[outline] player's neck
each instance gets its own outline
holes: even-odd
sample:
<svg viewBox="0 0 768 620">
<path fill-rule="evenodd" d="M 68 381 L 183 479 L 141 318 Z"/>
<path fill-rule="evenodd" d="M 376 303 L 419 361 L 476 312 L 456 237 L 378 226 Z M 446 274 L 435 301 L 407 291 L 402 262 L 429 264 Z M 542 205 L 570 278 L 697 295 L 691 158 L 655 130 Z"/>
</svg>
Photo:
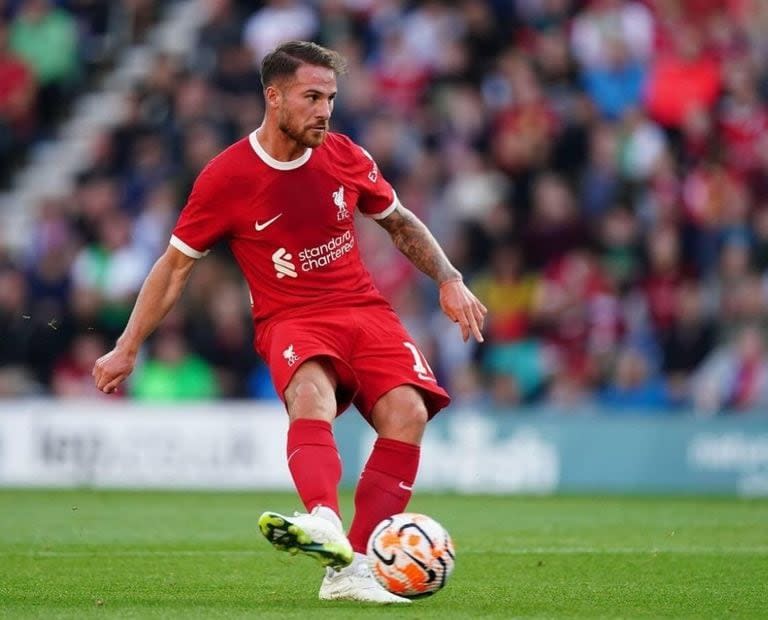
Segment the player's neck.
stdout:
<svg viewBox="0 0 768 620">
<path fill-rule="evenodd" d="M 289 162 L 298 159 L 307 152 L 308 147 L 292 139 L 280 130 L 265 123 L 255 130 L 255 135 L 257 140 L 266 153 L 274 159 L 281 162 Z"/>
</svg>

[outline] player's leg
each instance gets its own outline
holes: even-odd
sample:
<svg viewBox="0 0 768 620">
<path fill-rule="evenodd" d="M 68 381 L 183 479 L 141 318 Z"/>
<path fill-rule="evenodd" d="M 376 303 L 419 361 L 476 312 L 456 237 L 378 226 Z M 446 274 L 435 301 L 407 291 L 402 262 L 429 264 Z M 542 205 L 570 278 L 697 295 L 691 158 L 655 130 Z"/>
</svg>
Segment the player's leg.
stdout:
<svg viewBox="0 0 768 620">
<path fill-rule="evenodd" d="M 259 521 L 260 530 L 276 548 L 294 553 L 302 552 L 315 558 L 323 565 L 340 568 L 352 562 L 351 546 L 343 533 L 339 513 L 337 488 L 341 477 L 341 462 L 333 435 L 331 423 L 337 412 L 336 394 L 337 380 L 331 363 L 321 358 L 314 358 L 304 363 L 295 371 L 284 393 L 290 422 L 287 444 L 288 463 L 297 491 L 309 514 L 290 517 L 274 512 L 264 513 Z"/>
<path fill-rule="evenodd" d="M 341 476 L 341 462 L 333 437 L 331 423 L 337 412 L 335 395 L 337 380 L 331 365 L 319 359 L 304 363 L 296 372 L 284 393 L 290 420 L 288 439 L 288 452 L 289 466 L 298 492 L 310 514 L 289 517 L 276 513 L 265 513 L 260 520 L 261 531 L 277 548 L 313 556 L 327 567 L 319 594 L 320 600 L 348 600 L 380 604 L 405 603 L 409 601 L 388 592 L 374 579 L 366 562 L 353 562 L 354 557 L 351 545 L 343 532 L 339 516 L 337 486 Z"/>
<path fill-rule="evenodd" d="M 401 385 L 384 394 L 374 405 L 369 417 L 378 435 L 368 460 L 361 475 L 355 494 L 355 515 L 348 535 L 354 550 L 359 553 L 365 553 L 369 536 L 378 523 L 389 516 L 405 511 L 411 496 L 420 458 L 420 444 L 428 418 L 428 411 L 422 394 L 411 385 Z"/>
<path fill-rule="evenodd" d="M 376 309 L 362 317 L 359 324 L 360 333 L 351 366 L 362 383 L 354 401 L 359 411 L 377 431 L 378 437 L 358 483 L 355 495 L 355 515 L 349 531 L 350 540 L 356 552 L 363 553 L 373 528 L 383 519 L 406 509 L 420 460 L 420 444 L 427 420 L 451 402 L 449 396 L 439 385 L 426 358 L 392 310 Z"/>
<path fill-rule="evenodd" d="M 285 401 L 289 417 L 289 427 L 287 439 L 287 454 L 288 464 L 298 493 L 308 512 L 320 506 L 331 509 L 340 522 L 340 514 L 338 498 L 338 486 L 342 473 L 341 459 L 333 436 L 332 423 L 338 413 L 335 392 L 338 381 L 330 361 L 317 357 L 304 363 L 296 371 L 284 393 Z"/>
<path fill-rule="evenodd" d="M 290 469 L 298 492 L 310 514 L 289 517 L 275 513 L 265 513 L 260 520 L 260 529 L 275 547 L 294 553 L 301 552 L 312 556 L 328 567 L 318 596 L 324 600 L 349 600 L 381 604 L 409 602 L 386 591 L 373 577 L 367 564 L 354 556 L 350 543 L 343 532 L 338 514 L 337 486 L 341 473 L 341 463 L 331 431 L 331 420 L 349 405 L 359 388 L 357 377 L 350 365 L 344 361 L 357 336 L 349 326 L 349 315 L 336 320 L 294 321 L 269 330 L 269 337 L 260 343 L 260 353 L 268 360 L 276 388 L 284 398 L 290 419 L 287 450 Z"/>
<path fill-rule="evenodd" d="M 418 468 L 419 446 L 428 417 L 427 409 L 420 394 L 415 388 L 406 385 L 396 387 L 382 396 L 373 407 L 369 417 L 379 436 L 362 474 L 355 495 L 355 516 L 349 532 L 349 538 L 355 552 L 355 558 L 350 566 L 337 573 L 328 570 L 320 591 L 320 599 L 363 600 L 382 603 L 408 603 L 408 599 L 394 595 L 380 586 L 371 573 L 365 553 L 368 538 L 374 527 L 384 518 L 404 510 L 411 495 L 411 488 Z"/>
</svg>

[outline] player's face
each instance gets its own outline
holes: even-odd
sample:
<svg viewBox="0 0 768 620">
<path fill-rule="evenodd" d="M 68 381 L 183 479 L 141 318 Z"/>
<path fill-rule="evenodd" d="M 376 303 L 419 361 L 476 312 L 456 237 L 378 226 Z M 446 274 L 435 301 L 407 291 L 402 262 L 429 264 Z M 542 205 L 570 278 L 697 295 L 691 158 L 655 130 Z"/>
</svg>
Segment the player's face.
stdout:
<svg viewBox="0 0 768 620">
<path fill-rule="evenodd" d="M 332 69 L 309 65 L 301 65 L 297 70 L 293 80 L 287 82 L 281 89 L 281 95 L 278 110 L 278 125 L 281 131 L 293 140 L 306 147 L 313 148 L 320 146 L 326 137 L 329 127 L 329 120 L 332 113 L 336 91 L 336 75 Z"/>
</svg>

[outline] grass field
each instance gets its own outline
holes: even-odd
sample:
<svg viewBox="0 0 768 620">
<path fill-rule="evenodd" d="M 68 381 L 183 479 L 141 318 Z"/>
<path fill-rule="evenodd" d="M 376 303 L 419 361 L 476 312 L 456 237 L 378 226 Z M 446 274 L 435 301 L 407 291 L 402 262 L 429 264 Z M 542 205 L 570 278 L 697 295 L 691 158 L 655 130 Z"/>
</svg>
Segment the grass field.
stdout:
<svg viewBox="0 0 768 620">
<path fill-rule="evenodd" d="M 371 618 L 654 617 L 720 618 L 725 617 L 768 618 L 768 502 L 719 499 L 417 496 L 409 508 L 435 516 L 452 532 L 457 549 L 457 568 L 445 591 L 403 609 L 363 606 L 351 603 L 322 603 L 316 599 L 321 571 L 312 560 L 274 552 L 255 530 L 255 520 L 263 509 L 289 511 L 297 507 L 292 495 L 276 494 L 178 493 L 65 491 L 0 491 L 0 618 Z"/>
</svg>

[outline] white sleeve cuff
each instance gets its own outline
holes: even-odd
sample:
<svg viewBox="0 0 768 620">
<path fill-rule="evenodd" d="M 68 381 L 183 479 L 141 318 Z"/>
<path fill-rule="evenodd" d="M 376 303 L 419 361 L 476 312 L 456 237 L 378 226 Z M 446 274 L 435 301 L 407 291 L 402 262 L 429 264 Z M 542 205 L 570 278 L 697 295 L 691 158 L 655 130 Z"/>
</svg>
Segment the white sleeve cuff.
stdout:
<svg viewBox="0 0 768 620">
<path fill-rule="evenodd" d="M 369 217 L 375 220 L 380 220 L 385 218 L 389 216 L 400 204 L 396 193 L 393 190 L 393 200 L 391 204 L 384 210 L 378 213 L 374 214 L 365 214 Z"/>
<path fill-rule="evenodd" d="M 184 254 L 191 258 L 198 259 L 203 257 L 208 254 L 208 251 L 202 252 L 196 250 L 180 239 L 174 235 L 172 235 L 169 242 L 171 245 Z"/>
</svg>

